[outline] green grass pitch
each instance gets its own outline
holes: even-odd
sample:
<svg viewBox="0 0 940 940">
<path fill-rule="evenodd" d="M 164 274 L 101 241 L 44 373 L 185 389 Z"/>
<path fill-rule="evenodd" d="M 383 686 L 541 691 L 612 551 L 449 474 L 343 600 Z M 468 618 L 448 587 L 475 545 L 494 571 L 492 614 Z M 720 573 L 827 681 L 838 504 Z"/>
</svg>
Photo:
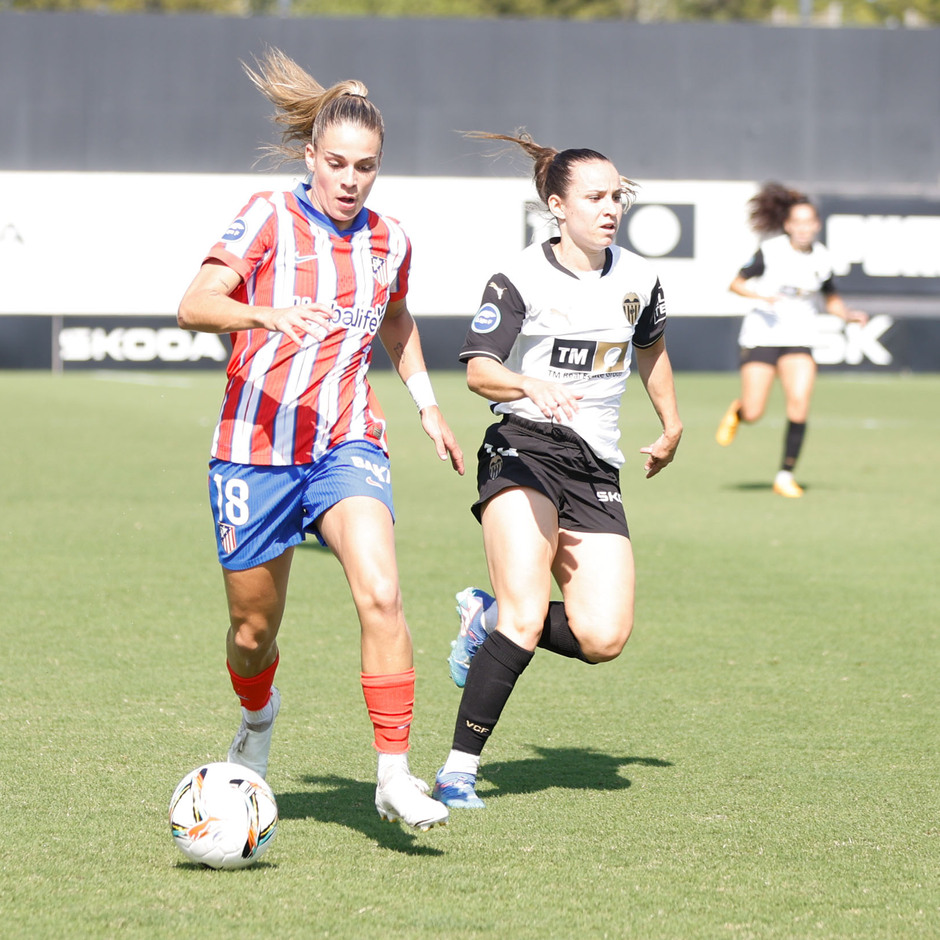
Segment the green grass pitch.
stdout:
<svg viewBox="0 0 940 940">
<path fill-rule="evenodd" d="M 807 490 L 803 500 L 783 500 L 769 491 L 783 443 L 782 401 L 776 392 L 766 417 L 723 450 L 712 440 L 716 423 L 736 390 L 735 375 L 678 375 L 685 434 L 675 465 L 645 481 L 639 449 L 657 436 L 656 420 L 637 378 L 631 378 L 624 407 L 624 494 L 639 571 L 636 629 L 621 659 L 595 668 L 540 652 L 521 681 L 485 754 L 482 812 L 454 812 L 449 827 L 419 835 L 380 821 L 373 808 L 374 753 L 358 678 L 358 628 L 341 570 L 329 554 L 309 544 L 296 552 L 278 682 L 284 696 L 269 776 L 282 814 L 277 840 L 256 868 L 218 873 L 189 865 L 171 843 L 165 809 L 176 782 L 199 761 L 222 759 L 239 717 L 224 667 L 225 609 L 207 505 L 204 467 L 223 382 L 220 374 L 68 373 L 64 375 L 0 372 L 0 622 L 0 855 L 0 935 L 6 937 L 597 938 L 770 940 L 939 937 L 938 705 L 940 377 L 821 376 L 798 477 Z M 382 372 L 373 378 L 390 420 L 400 569 L 419 676 L 411 767 L 430 779 L 449 748 L 458 697 L 444 663 L 456 628 L 453 594 L 470 583 L 486 584 L 479 529 L 468 511 L 475 487 L 438 462 L 396 377 Z M 434 376 L 438 397 L 471 462 L 489 414 L 456 372 Z"/>
</svg>

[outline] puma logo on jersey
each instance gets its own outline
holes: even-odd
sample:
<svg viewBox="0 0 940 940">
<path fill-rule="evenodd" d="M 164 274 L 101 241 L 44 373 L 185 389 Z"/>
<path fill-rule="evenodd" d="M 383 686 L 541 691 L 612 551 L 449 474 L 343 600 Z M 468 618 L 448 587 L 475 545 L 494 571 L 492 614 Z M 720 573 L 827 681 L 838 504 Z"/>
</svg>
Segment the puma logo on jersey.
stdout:
<svg viewBox="0 0 940 940">
<path fill-rule="evenodd" d="M 505 294 L 506 288 L 504 287 L 499 287 L 494 281 L 490 281 L 488 285 L 490 287 L 496 292 L 498 300 L 501 300 L 504 292 Z"/>
</svg>

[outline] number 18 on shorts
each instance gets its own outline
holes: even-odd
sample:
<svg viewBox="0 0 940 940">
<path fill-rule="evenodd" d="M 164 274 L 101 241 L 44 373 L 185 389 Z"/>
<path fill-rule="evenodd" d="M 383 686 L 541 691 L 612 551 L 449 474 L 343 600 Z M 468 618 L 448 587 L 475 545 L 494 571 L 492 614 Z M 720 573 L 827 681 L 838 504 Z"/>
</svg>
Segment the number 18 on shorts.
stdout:
<svg viewBox="0 0 940 940">
<path fill-rule="evenodd" d="M 320 515 L 342 499 L 353 496 L 364 496 L 377 499 L 386 505 L 394 520 L 389 461 L 382 449 L 363 441 L 353 441 L 336 446 L 314 464 L 283 466 L 257 466 L 212 459 L 209 465 L 209 497 L 214 520 L 219 560 L 224 567 L 233 570 L 242 570 L 262 564 L 280 555 L 288 548 L 301 542 L 310 531 L 323 543 L 315 524 Z"/>
</svg>

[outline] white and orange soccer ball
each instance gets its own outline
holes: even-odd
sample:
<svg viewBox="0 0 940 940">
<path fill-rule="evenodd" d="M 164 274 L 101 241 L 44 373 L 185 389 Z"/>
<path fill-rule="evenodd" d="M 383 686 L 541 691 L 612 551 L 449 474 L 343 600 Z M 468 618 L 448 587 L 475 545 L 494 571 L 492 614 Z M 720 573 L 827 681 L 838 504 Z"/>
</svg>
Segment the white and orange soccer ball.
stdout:
<svg viewBox="0 0 940 940">
<path fill-rule="evenodd" d="M 249 867 L 262 856 L 273 840 L 277 829 L 278 815 L 275 797 L 265 780 L 250 769 L 234 763 L 218 762 L 203 765 L 193 770 L 180 781 L 170 801 L 169 818 L 172 837 L 177 846 L 189 860 L 214 869 L 235 869 Z"/>
</svg>

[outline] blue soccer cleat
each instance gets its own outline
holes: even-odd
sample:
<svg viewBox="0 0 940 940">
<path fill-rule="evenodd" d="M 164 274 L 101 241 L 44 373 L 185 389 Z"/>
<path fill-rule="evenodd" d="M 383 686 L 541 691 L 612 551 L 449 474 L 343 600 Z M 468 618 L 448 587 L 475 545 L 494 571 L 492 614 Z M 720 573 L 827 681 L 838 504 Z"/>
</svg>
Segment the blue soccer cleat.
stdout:
<svg viewBox="0 0 940 940">
<path fill-rule="evenodd" d="M 477 651 L 496 624 L 497 616 L 497 606 L 494 597 L 479 589 L 468 587 L 456 595 L 458 613 L 460 617 L 460 626 L 458 636 L 451 644 L 452 650 L 448 658 L 451 676 L 457 687 L 463 688 L 466 682 L 467 674 L 471 662 Z"/>
<path fill-rule="evenodd" d="M 433 799 L 451 808 L 484 808 L 485 804 L 477 795 L 475 791 L 476 776 L 470 773 L 458 772 L 444 773 L 442 768 L 437 775 L 432 795 Z"/>
</svg>

